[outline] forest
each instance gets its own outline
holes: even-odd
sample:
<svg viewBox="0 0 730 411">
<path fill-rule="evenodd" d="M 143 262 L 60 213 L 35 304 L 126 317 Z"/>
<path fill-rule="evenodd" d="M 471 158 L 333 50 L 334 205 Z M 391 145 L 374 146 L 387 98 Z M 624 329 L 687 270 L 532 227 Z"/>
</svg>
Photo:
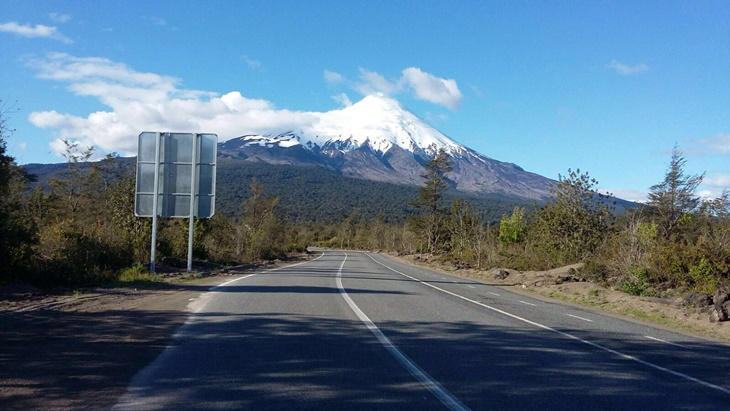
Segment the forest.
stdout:
<svg viewBox="0 0 730 411">
<path fill-rule="evenodd" d="M 496 195 L 490 198 L 473 198 L 451 190 L 446 175 L 450 169 L 448 158 L 443 152 L 426 165 L 422 188 L 349 179 L 316 167 L 297 171 L 283 166 L 221 163 L 217 191 L 219 212 L 211 219 L 196 219 L 194 259 L 217 265 L 253 263 L 284 257 L 313 245 L 337 248 L 387 251 L 400 254 L 426 254 L 447 264 L 484 270 L 495 267 L 541 270 L 583 261 L 580 276 L 635 295 L 655 296 L 678 289 L 711 293 L 730 284 L 730 196 L 727 191 L 715 199 L 701 199 L 696 193 L 704 175 L 687 175 L 683 154 L 675 147 L 668 162 L 664 179 L 650 188 L 649 202 L 618 211 L 613 196 L 596 192 L 598 182 L 587 173 L 572 169 L 558 179 L 551 201 L 531 204 Z M 0 283 L 30 283 L 41 287 L 94 285 L 156 279 L 143 265 L 149 261 L 151 224 L 148 218 L 136 218 L 133 213 L 135 177 L 132 160 L 109 156 L 98 162 L 88 162 L 94 151 L 67 142 L 64 165 L 37 169 L 44 172 L 34 176 L 6 153 L 7 126 L 0 122 L 0 261 Z M 159 257 L 185 259 L 187 249 L 187 219 L 160 219 L 157 249 Z"/>
</svg>

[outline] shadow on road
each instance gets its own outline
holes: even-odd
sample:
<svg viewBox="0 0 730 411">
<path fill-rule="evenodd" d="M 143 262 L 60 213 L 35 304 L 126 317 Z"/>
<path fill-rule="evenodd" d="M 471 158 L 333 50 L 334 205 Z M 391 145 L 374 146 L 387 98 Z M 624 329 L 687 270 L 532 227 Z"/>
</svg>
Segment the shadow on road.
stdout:
<svg viewBox="0 0 730 411">
<path fill-rule="evenodd" d="M 185 330 L 182 339 L 163 366 L 143 376 L 135 395 L 157 399 L 166 398 L 174 402 L 156 404 L 175 408 L 203 404 L 214 407 L 262 409 L 384 409 L 408 409 L 439 408 L 440 404 L 406 372 L 358 321 L 269 313 L 242 315 L 214 313 L 199 316 Z M 671 376 L 549 332 L 535 329 L 494 327 L 465 322 L 436 322 L 420 323 L 386 322 L 378 325 L 401 350 L 467 405 L 475 409 L 716 409 L 726 404 L 727 396 L 688 381 Z M 645 357 L 655 359 L 668 356 L 679 363 L 707 365 L 708 358 L 718 347 L 700 342 L 678 356 L 676 350 L 644 344 Z M 631 351 L 633 343 L 616 336 L 607 341 L 602 341 Z M 705 371 L 704 377 L 724 381 L 723 370 Z M 567 330 L 590 340 L 590 333 Z"/>
</svg>

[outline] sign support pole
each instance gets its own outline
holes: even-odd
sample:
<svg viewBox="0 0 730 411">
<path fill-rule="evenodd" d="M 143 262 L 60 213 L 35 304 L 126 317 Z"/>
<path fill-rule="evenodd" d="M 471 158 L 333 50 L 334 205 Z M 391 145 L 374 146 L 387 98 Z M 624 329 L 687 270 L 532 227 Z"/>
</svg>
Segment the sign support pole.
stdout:
<svg viewBox="0 0 730 411">
<path fill-rule="evenodd" d="M 196 186 L 197 180 L 196 171 L 198 160 L 198 141 L 199 137 L 198 134 L 193 134 L 191 169 L 191 184 L 190 182 L 191 190 L 190 196 L 189 219 L 188 246 L 187 267 L 187 272 L 191 272 L 192 270 L 193 245 L 194 229 L 194 223 L 196 196 Z"/>
<path fill-rule="evenodd" d="M 154 183 L 153 193 L 154 192 L 152 208 L 153 208 L 151 241 L 150 262 L 150 271 L 155 273 L 156 248 L 157 226 L 158 209 L 159 185 L 160 148 L 160 143 L 161 133 L 157 132 L 156 134 L 155 149 Z"/>
</svg>

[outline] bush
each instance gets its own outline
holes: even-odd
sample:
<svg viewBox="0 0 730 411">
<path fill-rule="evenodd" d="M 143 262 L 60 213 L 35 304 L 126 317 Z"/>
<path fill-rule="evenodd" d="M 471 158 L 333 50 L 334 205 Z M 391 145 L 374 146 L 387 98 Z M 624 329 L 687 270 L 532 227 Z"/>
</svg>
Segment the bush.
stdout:
<svg viewBox="0 0 730 411">
<path fill-rule="evenodd" d="M 498 239 L 501 245 L 505 246 L 507 245 L 521 243 L 525 238 L 527 231 L 527 223 L 525 217 L 525 209 L 521 207 L 515 207 L 510 217 L 503 215 L 499 228 L 499 235 Z"/>
<path fill-rule="evenodd" d="M 138 263 L 133 266 L 126 268 L 119 272 L 117 280 L 122 283 L 136 283 L 155 282 L 160 281 L 160 277 L 154 274 L 149 272 L 143 265 Z"/>
<path fill-rule="evenodd" d="M 639 296 L 650 296 L 655 294 L 649 283 L 648 269 L 641 267 L 643 268 L 635 268 L 631 270 L 629 277 L 625 279 L 621 285 L 621 290 L 629 294 Z"/>
<path fill-rule="evenodd" d="M 694 284 L 694 289 L 699 292 L 706 294 L 713 294 L 718 286 L 719 280 L 716 267 L 713 264 L 703 257 L 698 263 L 693 265 L 689 271 L 689 276 Z"/>
</svg>

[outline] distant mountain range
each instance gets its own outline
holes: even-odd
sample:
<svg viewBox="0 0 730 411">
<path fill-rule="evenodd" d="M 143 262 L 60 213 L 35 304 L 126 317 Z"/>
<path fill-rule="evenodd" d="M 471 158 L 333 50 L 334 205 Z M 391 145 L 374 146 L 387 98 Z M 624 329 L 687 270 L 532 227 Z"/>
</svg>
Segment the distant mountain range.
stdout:
<svg viewBox="0 0 730 411">
<path fill-rule="evenodd" d="M 422 181 L 423 165 L 442 149 L 449 155 L 454 170 L 447 175 L 455 190 L 478 195 L 495 193 L 532 200 L 544 200 L 550 197 L 550 188 L 555 181 L 525 170 L 514 164 L 495 160 L 455 142 L 401 106 L 396 100 L 380 95 L 371 95 L 348 107 L 318 114 L 317 121 L 306 129 L 262 135 L 245 135 L 219 144 L 219 157 L 274 164 L 299 165 L 319 165 L 348 177 L 407 185 L 420 185 Z"/>
</svg>

